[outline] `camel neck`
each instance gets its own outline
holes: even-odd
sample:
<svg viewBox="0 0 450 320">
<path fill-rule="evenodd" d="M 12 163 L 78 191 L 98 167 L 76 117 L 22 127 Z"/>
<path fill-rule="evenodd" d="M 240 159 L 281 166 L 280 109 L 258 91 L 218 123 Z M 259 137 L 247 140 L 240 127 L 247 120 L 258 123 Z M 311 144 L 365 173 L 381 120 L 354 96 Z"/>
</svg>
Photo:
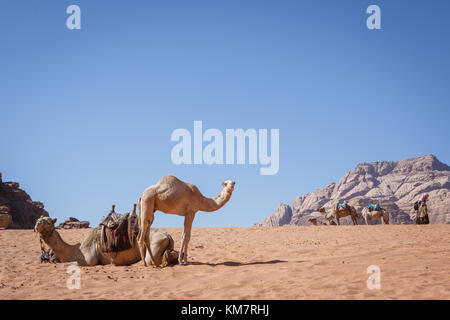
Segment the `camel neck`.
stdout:
<svg viewBox="0 0 450 320">
<path fill-rule="evenodd" d="M 77 256 L 79 251 L 80 244 L 71 245 L 66 243 L 61 237 L 59 233 L 54 229 L 47 235 L 42 235 L 42 238 L 45 242 L 53 251 L 58 259 L 62 262 L 67 262 L 76 261 Z"/>
<path fill-rule="evenodd" d="M 227 190 L 224 189 L 216 196 L 212 199 L 207 198 L 203 198 L 200 210 L 202 211 L 209 212 L 215 211 L 219 209 L 226 204 L 229 200 L 231 196 L 231 191 Z"/>
</svg>

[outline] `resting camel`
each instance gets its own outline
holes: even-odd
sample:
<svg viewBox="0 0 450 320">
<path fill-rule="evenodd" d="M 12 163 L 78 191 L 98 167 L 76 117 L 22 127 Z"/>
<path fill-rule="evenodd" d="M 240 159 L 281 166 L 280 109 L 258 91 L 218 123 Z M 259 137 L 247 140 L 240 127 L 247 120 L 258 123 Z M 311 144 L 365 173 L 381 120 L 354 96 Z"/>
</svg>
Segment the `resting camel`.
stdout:
<svg viewBox="0 0 450 320">
<path fill-rule="evenodd" d="M 416 224 L 429 224 L 429 218 L 427 210 L 427 206 L 425 202 L 420 202 L 417 213 Z"/>
<path fill-rule="evenodd" d="M 235 182 L 230 180 L 222 182 L 223 190 L 216 196 L 212 199 L 204 197 L 195 185 L 180 180 L 171 174 L 160 179 L 156 185 L 151 186 L 146 189 L 138 200 L 139 214 L 139 226 L 138 243 L 142 257 L 144 257 L 147 250 L 150 254 L 151 260 L 154 261 L 153 253 L 149 246 L 152 240 L 152 236 L 149 231 L 154 219 L 154 212 L 157 210 L 169 214 L 174 214 L 185 217 L 184 222 L 184 228 L 182 236 L 180 253 L 178 258 L 179 264 L 187 264 L 188 245 L 190 240 L 192 224 L 197 211 L 213 212 L 219 209 L 228 202 L 234 189 Z M 147 260 L 143 259 L 144 265 L 148 266 Z"/>
<path fill-rule="evenodd" d="M 321 225 L 326 225 L 328 226 L 332 225 L 336 225 L 336 223 L 332 220 L 329 219 L 325 217 L 323 217 Z M 316 216 L 313 216 L 307 220 L 313 225 L 316 226 L 320 225 L 319 224 L 318 220 L 317 222 L 318 217 Z"/>
<path fill-rule="evenodd" d="M 384 221 L 385 224 L 389 224 L 389 214 L 385 209 L 381 208 L 379 209 L 381 210 L 374 210 L 370 211 L 368 207 L 363 207 L 361 215 L 364 220 L 365 220 L 367 226 L 369 221 L 381 218 L 382 223 Z"/>
<path fill-rule="evenodd" d="M 336 221 L 338 226 L 340 225 L 340 221 L 339 219 L 350 215 L 353 223 L 353 225 L 357 225 L 357 215 L 356 210 L 353 206 L 349 205 L 344 209 L 343 208 L 337 209 L 335 208 L 337 207 L 333 207 L 332 211 L 328 213 L 326 212 L 325 208 L 321 208 L 316 211 L 323 213 L 321 214 L 325 214 L 325 219 L 329 220 L 329 219 L 334 217 Z"/>
<path fill-rule="evenodd" d="M 48 217 L 42 216 L 36 222 L 34 230 L 39 233 L 40 237 L 52 250 L 56 257 L 61 262 L 76 262 L 81 266 L 87 266 L 113 264 L 118 265 L 129 265 L 137 262 L 141 260 L 141 255 L 138 247 L 136 244 L 130 249 L 118 252 L 101 252 L 100 246 L 97 242 L 97 233 L 100 229 L 93 229 L 89 231 L 81 242 L 73 245 L 66 243 L 55 228 L 56 218 L 52 219 Z M 178 254 L 173 250 L 174 242 L 171 236 L 165 232 L 160 230 L 152 230 L 153 238 L 151 247 L 154 255 L 156 265 L 166 266 L 177 262 Z M 150 258 L 147 254 L 144 259 L 150 264 Z"/>
</svg>

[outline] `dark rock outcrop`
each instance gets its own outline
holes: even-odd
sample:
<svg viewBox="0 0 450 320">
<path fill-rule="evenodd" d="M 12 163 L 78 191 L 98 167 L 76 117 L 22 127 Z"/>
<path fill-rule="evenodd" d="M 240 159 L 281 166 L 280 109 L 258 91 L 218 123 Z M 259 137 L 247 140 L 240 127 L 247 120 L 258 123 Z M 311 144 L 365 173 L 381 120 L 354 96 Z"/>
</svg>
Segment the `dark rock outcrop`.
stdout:
<svg viewBox="0 0 450 320">
<path fill-rule="evenodd" d="M 48 214 L 44 207 L 43 203 L 35 201 L 33 201 L 27 193 L 19 187 L 19 183 L 15 182 L 2 182 L 2 177 L 0 172 L 0 207 L 3 207 L 2 211 L 11 216 L 12 221 L 8 226 L 9 229 L 30 229 L 34 228 L 36 220 L 41 216 L 48 216 Z"/>
<path fill-rule="evenodd" d="M 74 229 L 89 228 L 89 224 L 91 224 L 87 221 L 79 221 L 78 219 L 71 217 L 66 221 L 62 223 L 61 223 L 56 227 L 59 229 Z"/>
<path fill-rule="evenodd" d="M 0 229 L 5 229 L 9 226 L 12 221 L 12 217 L 11 216 L 9 213 L 9 208 L 5 206 L 0 206 Z"/>
</svg>

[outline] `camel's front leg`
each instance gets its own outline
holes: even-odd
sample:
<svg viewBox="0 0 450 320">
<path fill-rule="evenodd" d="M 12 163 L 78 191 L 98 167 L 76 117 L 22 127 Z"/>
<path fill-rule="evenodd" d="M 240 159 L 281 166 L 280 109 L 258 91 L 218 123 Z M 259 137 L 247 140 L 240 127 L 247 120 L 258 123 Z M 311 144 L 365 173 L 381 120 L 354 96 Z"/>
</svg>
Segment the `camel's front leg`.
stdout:
<svg viewBox="0 0 450 320">
<path fill-rule="evenodd" d="M 140 228 L 138 238 L 138 242 L 141 258 L 145 266 L 148 266 L 145 259 L 146 255 L 146 251 L 148 251 L 150 256 L 151 263 L 155 265 L 155 260 L 152 253 L 151 248 L 151 234 L 150 229 L 154 219 L 154 207 L 152 198 L 148 199 L 143 198 L 141 204 L 139 207 L 140 211 L 142 206 L 142 214 L 140 217 Z"/>
<path fill-rule="evenodd" d="M 178 257 L 179 264 L 187 264 L 188 262 L 187 255 L 188 257 L 188 245 L 190 240 L 191 234 L 192 225 L 194 218 L 195 214 L 187 214 L 185 217 L 184 228 L 182 236 L 181 247 L 180 251 L 179 258 Z"/>
<path fill-rule="evenodd" d="M 138 235 L 138 239 L 137 240 L 141 258 L 144 264 L 144 266 L 147 266 L 146 259 L 145 260 L 146 254 L 146 248 L 145 239 L 149 236 L 147 230 L 151 229 L 150 228 L 148 225 L 148 223 L 142 223 L 141 226 L 141 228 Z M 150 263 L 151 265 L 151 261 L 150 259 Z"/>
</svg>

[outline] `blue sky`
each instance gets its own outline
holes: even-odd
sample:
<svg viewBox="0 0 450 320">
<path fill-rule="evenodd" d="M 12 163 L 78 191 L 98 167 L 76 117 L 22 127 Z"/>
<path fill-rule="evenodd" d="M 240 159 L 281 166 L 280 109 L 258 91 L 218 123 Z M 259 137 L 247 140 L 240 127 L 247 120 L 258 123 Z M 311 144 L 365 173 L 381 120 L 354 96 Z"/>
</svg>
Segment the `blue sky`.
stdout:
<svg viewBox="0 0 450 320">
<path fill-rule="evenodd" d="M 228 179 L 236 180 L 236 188 L 230 202 L 218 212 L 197 214 L 193 227 L 248 226 L 266 217 L 281 202 L 290 203 L 292 198 L 337 181 L 358 163 L 380 160 L 397 160 L 432 153 L 445 163 L 450 163 L 448 120 L 450 103 L 450 25 L 448 21 L 449 1 L 222 1 L 41 1 L 1 0 L 0 8 L 0 167 L 4 180 L 18 181 L 34 200 L 43 202 L 51 216 L 63 220 L 73 216 L 96 225 L 114 202 L 120 212 L 129 211 L 144 189 L 169 173 L 196 184 L 205 196 L 212 197 L 221 190 L 220 181 Z M 174 165 L 169 157 L 174 143 L 169 140 L 173 129 L 184 128 L 193 131 L 193 120 L 202 120 L 204 129 L 275 128 L 280 130 L 280 170 L 273 176 L 259 176 L 259 165 Z M 366 8 L 373 3 L 381 7 L 381 30 L 368 30 Z M 66 9 L 71 3 L 81 7 L 81 30 L 68 30 Z M 181 217 L 156 213 L 154 227 L 182 227 Z"/>
</svg>

